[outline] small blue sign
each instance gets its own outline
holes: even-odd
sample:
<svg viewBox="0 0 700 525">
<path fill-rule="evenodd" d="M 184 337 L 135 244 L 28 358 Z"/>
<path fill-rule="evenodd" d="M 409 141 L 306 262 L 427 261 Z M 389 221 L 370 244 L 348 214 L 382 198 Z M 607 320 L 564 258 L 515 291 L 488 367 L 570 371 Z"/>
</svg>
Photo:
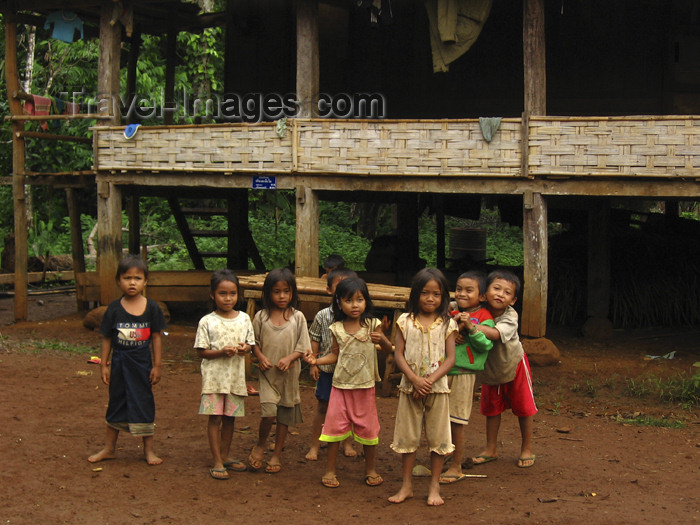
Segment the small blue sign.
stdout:
<svg viewBox="0 0 700 525">
<path fill-rule="evenodd" d="M 276 184 L 276 176 L 253 176 L 252 185 L 252 189 L 277 189 Z"/>
</svg>

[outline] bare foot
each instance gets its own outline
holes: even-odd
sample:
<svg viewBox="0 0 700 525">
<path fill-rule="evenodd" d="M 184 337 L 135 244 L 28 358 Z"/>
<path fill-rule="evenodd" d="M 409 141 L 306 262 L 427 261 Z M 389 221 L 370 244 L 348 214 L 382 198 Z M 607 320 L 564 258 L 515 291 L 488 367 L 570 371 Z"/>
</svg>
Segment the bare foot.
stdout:
<svg viewBox="0 0 700 525">
<path fill-rule="evenodd" d="M 429 495 L 427 499 L 427 505 L 432 506 L 439 506 L 444 504 L 444 501 L 439 494 L 437 496 Z"/>
<path fill-rule="evenodd" d="M 113 451 L 110 451 L 106 449 L 102 449 L 101 451 L 88 457 L 88 461 L 92 463 L 96 463 L 105 460 L 115 459 L 115 455 Z"/>
<path fill-rule="evenodd" d="M 145 458 L 149 466 L 150 465 L 157 465 L 162 464 L 163 460 L 152 452 L 145 454 Z"/>
<path fill-rule="evenodd" d="M 310 461 L 314 461 L 318 460 L 319 447 L 315 446 L 312 446 L 307 453 L 305 457 L 305 459 Z"/>
<path fill-rule="evenodd" d="M 396 504 L 404 502 L 404 501 L 413 497 L 413 491 L 410 489 L 405 489 L 402 487 L 396 494 L 388 498 L 388 501 Z"/>
<path fill-rule="evenodd" d="M 444 500 L 440 497 L 440 488 L 438 483 L 431 482 L 427 499 L 427 505 L 432 506 L 439 506 L 444 504 Z"/>
<path fill-rule="evenodd" d="M 353 448 L 352 444 L 346 444 L 348 445 L 344 445 L 344 447 L 343 452 L 346 457 L 357 457 L 357 451 Z"/>
</svg>

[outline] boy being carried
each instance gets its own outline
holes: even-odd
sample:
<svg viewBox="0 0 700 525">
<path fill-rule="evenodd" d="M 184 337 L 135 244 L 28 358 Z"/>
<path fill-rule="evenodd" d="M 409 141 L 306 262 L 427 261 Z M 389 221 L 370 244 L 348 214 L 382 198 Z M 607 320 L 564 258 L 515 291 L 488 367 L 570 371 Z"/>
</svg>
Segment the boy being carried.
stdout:
<svg viewBox="0 0 700 525">
<path fill-rule="evenodd" d="M 476 329 L 475 325 L 494 327 L 494 322 L 490 312 L 481 305 L 486 299 L 486 276 L 482 272 L 470 271 L 460 275 L 456 283 L 455 301 L 450 303 L 450 314 L 458 323 L 459 334 L 457 338 L 455 366 L 448 372 L 450 419 L 452 438 L 455 448 L 449 468 L 443 473 L 439 480 L 441 484 L 450 484 L 465 478 L 462 469 L 465 447 L 465 431 L 471 414 L 476 372 L 484 369 L 484 364 L 493 344 L 484 334 Z"/>
</svg>

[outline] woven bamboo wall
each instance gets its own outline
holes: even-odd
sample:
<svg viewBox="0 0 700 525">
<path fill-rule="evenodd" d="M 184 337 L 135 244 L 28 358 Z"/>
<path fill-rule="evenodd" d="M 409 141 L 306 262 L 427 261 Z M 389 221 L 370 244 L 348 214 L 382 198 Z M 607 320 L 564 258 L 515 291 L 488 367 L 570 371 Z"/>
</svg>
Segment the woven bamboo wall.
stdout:
<svg viewBox="0 0 700 525">
<path fill-rule="evenodd" d="M 606 176 L 696 177 L 700 176 L 700 118 L 687 116 L 673 117 L 645 117 L 575 118 L 531 117 L 529 124 L 529 172 L 531 176 L 545 175 Z"/>
<path fill-rule="evenodd" d="M 248 171 L 263 172 L 289 171 L 291 164 L 291 142 L 290 135 L 280 139 L 275 130 L 275 123 L 263 123 L 254 125 L 241 124 L 233 125 L 171 126 L 141 126 L 134 137 L 127 140 L 123 134 L 123 128 L 109 127 L 95 130 L 96 141 L 95 168 L 102 170 L 116 170 L 193 171 L 222 172 Z"/>
<path fill-rule="evenodd" d="M 319 120 L 299 122 L 297 163 L 299 172 L 398 175 L 442 175 L 519 176 L 521 170 L 520 119 L 504 119 L 492 142 L 488 143 L 483 139 L 478 120 L 390 121 L 345 121 Z"/>
<path fill-rule="evenodd" d="M 313 120 L 289 120 L 286 134 L 281 138 L 276 134 L 275 123 L 141 127 L 133 139 L 124 139 L 122 127 L 95 128 L 95 168 L 99 170 L 139 170 L 150 171 L 296 173 L 370 175 L 448 175 L 520 177 L 522 169 L 521 119 L 504 119 L 491 143 L 484 142 L 478 120 L 421 120 L 417 121 Z M 698 177 L 700 166 L 700 117 L 531 117 L 528 127 L 528 176 Z"/>
</svg>

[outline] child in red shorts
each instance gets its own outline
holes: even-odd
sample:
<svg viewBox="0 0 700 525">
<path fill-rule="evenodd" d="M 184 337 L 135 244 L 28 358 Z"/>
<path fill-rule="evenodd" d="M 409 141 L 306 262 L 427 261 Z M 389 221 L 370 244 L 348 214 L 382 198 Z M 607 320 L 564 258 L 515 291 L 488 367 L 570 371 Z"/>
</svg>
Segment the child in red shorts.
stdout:
<svg viewBox="0 0 700 525">
<path fill-rule="evenodd" d="M 497 440 L 502 412 L 509 408 L 518 417 L 522 440 L 521 449 L 517 465 L 520 469 L 534 466 L 535 456 L 532 452 L 532 417 L 537 411 L 534 399 L 530 367 L 518 335 L 518 316 L 513 307 L 520 291 L 520 279 L 510 272 L 497 270 L 488 275 L 486 296 L 487 306 L 495 321 L 495 328 L 479 325 L 474 326 L 494 342 L 480 377 L 482 385 L 481 394 L 481 413 L 487 418 L 486 427 L 487 444 L 485 451 L 472 459 L 475 465 L 486 463 L 497 459 Z"/>
</svg>

